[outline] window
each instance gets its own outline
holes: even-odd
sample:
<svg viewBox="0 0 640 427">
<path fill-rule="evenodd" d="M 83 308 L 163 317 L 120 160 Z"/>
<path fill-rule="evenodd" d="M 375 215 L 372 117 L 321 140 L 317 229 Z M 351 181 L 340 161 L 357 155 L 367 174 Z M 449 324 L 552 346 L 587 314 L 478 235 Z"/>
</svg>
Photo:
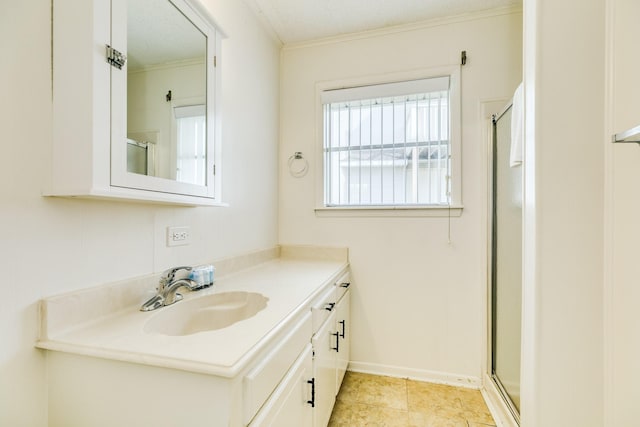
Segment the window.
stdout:
<svg viewBox="0 0 640 427">
<path fill-rule="evenodd" d="M 408 80 L 399 82 L 323 90 L 321 96 L 323 111 L 324 207 L 435 207 L 459 204 L 459 180 L 453 186 L 459 163 L 458 99 L 457 74 L 448 74 L 435 77 Z"/>
<path fill-rule="evenodd" d="M 176 136 L 177 156 L 176 181 L 195 184 L 206 183 L 206 107 L 203 103 L 198 105 L 174 107 L 174 114 L 176 122 Z"/>
</svg>

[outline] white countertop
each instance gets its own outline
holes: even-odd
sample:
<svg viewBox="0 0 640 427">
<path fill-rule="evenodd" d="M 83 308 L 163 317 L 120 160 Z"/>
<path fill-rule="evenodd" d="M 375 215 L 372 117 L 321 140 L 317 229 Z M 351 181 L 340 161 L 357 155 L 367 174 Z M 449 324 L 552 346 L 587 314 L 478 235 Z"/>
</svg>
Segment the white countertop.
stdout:
<svg viewBox="0 0 640 427">
<path fill-rule="evenodd" d="M 333 282 L 348 265 L 347 260 L 317 259 L 293 258 L 278 258 L 216 280 L 214 287 L 197 292 L 185 293 L 183 302 L 177 302 L 176 306 L 190 299 L 221 292 L 236 291 L 258 292 L 268 298 L 267 307 L 252 317 L 222 329 L 202 332 L 185 336 L 171 336 L 143 332 L 145 322 L 169 309 L 173 306 L 164 307 L 150 312 L 141 312 L 138 305 L 90 320 L 73 327 L 62 328 L 58 331 L 49 329 L 36 346 L 40 348 L 123 361 L 231 377 L 240 372 L 285 324 L 285 320 L 290 319 L 307 310 L 312 299 L 328 284 Z M 42 308 L 43 316 L 47 316 L 47 308 Z M 74 299 L 72 293 L 66 299 Z"/>
</svg>

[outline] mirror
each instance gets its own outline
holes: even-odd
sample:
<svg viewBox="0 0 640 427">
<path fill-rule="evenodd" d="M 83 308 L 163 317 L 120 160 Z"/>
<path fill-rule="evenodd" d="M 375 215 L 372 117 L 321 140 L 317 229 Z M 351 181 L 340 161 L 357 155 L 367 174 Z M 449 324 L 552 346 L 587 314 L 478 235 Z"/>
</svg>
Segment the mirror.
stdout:
<svg viewBox="0 0 640 427">
<path fill-rule="evenodd" d="M 131 173 L 152 176 L 179 182 L 204 186 L 208 183 L 206 170 L 207 162 L 207 36 L 169 0 L 129 0 L 127 4 L 127 99 L 126 171 Z"/>
</svg>

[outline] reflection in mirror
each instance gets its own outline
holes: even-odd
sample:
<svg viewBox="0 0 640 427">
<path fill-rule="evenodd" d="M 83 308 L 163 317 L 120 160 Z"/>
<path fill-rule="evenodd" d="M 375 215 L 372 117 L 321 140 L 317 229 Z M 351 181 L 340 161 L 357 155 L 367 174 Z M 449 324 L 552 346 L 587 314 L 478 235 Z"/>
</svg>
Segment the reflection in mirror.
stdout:
<svg viewBox="0 0 640 427">
<path fill-rule="evenodd" d="M 153 171 L 150 171 L 150 166 L 153 166 L 153 161 L 150 157 L 150 153 L 152 152 L 154 145 L 147 141 L 136 140 L 128 138 L 127 141 L 127 171 L 134 173 L 148 175 L 153 175 Z"/>
<path fill-rule="evenodd" d="M 199 185 L 206 185 L 206 86 L 206 36 L 168 0 L 129 0 L 128 5 L 128 25 L 127 124 L 127 172 L 147 175 Z"/>
<path fill-rule="evenodd" d="M 176 133 L 177 170 L 176 181 L 197 184 L 206 182 L 206 106 L 204 103 L 196 104 L 192 105 L 177 106 L 173 108 Z"/>
</svg>

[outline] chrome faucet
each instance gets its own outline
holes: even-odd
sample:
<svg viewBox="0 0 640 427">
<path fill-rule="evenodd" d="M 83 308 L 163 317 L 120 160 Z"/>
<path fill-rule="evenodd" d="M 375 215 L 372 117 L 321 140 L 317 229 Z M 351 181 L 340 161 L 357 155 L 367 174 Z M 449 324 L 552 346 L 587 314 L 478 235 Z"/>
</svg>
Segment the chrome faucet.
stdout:
<svg viewBox="0 0 640 427">
<path fill-rule="evenodd" d="M 191 271 L 192 267 L 186 266 L 182 266 L 169 269 L 164 272 L 161 277 L 157 289 L 157 294 L 155 295 L 143 304 L 140 309 L 142 311 L 151 311 L 164 306 L 170 305 L 178 301 L 182 300 L 183 296 L 177 292 L 180 288 L 184 288 L 190 291 L 192 291 L 198 288 L 198 283 L 193 280 L 184 278 L 176 279 L 175 276 L 179 270 Z"/>
</svg>

